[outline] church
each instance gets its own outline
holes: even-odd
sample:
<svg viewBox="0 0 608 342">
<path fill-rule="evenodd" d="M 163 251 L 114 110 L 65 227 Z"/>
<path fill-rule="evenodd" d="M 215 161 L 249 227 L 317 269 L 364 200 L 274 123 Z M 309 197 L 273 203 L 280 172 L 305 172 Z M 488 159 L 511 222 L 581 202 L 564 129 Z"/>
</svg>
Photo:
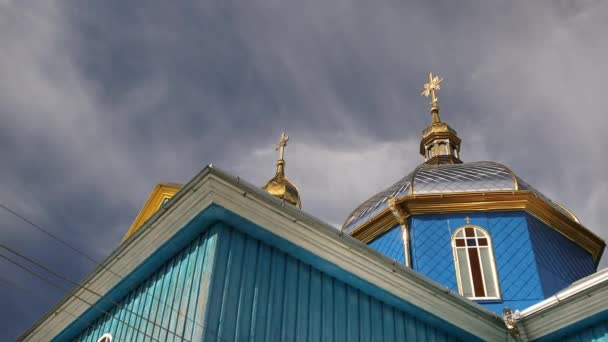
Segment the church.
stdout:
<svg viewBox="0 0 608 342">
<path fill-rule="evenodd" d="M 186 184 L 161 183 L 156 186 L 119 246 L 78 286 L 19 338 L 23 341 L 121 342 L 126 341 L 362 341 L 608 341 L 608 270 L 596 271 L 606 245 L 603 240 L 583 225 L 571 210 L 545 196 L 504 165 L 491 161 L 461 161 L 461 141 L 456 131 L 441 119 L 437 95 L 442 79 L 430 74 L 422 94 L 430 98 L 431 123 L 422 132 L 419 151 L 425 161 L 398 181 L 387 179 L 387 186 L 354 209 L 338 230 L 303 211 L 299 190 L 286 176 L 285 149 L 289 138 L 283 133 L 279 142 L 275 176 L 261 188 L 209 164 Z"/>
</svg>

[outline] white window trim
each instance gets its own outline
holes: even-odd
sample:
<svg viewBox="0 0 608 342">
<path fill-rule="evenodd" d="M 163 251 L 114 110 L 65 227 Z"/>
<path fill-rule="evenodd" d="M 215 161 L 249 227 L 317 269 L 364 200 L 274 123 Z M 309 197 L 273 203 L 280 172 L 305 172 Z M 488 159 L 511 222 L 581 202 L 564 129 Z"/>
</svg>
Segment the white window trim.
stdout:
<svg viewBox="0 0 608 342">
<path fill-rule="evenodd" d="M 477 230 L 480 230 L 486 236 L 482 236 L 488 239 L 488 246 L 492 269 L 490 271 L 495 284 L 497 296 L 492 296 L 478 297 L 474 296 L 466 298 L 473 300 L 481 300 L 479 301 L 488 300 L 488 301 L 495 300 L 502 300 L 501 291 L 497 273 L 497 270 L 492 241 L 490 234 L 486 230 L 479 226 L 467 224 L 456 229 L 452 235 L 451 240 L 457 282 L 459 294 L 464 296 L 463 291 L 457 252 L 457 248 L 463 249 L 463 247 L 457 247 L 455 242 L 456 240 L 456 236 L 460 231 L 464 231 L 465 228 L 475 228 L 475 239 L 481 238 L 477 234 Z M 481 261 L 481 255 L 479 255 L 482 282 L 484 287 L 484 292 L 488 294 L 486 282 L 484 275 L 483 263 Z M 475 293 L 472 273 L 472 269 L 469 269 L 469 277 L 470 283 L 473 288 L 473 293 Z M 468 250 L 466 254 L 468 268 L 471 268 Z M 479 250 L 479 246 L 475 247 Z M 464 236 L 466 240 L 466 234 Z M 466 246 L 464 249 L 468 249 Z"/>
</svg>

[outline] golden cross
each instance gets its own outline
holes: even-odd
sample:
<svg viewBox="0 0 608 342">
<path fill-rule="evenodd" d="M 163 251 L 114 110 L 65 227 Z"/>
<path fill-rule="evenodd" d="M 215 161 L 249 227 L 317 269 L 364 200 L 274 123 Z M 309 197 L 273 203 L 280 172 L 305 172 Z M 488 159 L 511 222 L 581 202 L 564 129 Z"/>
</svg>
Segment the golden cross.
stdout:
<svg viewBox="0 0 608 342">
<path fill-rule="evenodd" d="M 436 95 L 436 91 L 441 89 L 440 88 L 440 83 L 444 80 L 438 76 L 433 77 L 433 73 L 429 73 L 429 82 L 425 84 L 424 85 L 424 91 L 420 94 L 426 97 L 432 96 L 431 97 L 431 101 L 430 103 L 434 108 L 437 107 L 437 101 L 438 99 Z"/>
<path fill-rule="evenodd" d="M 279 160 L 283 160 L 284 158 L 284 149 L 287 144 L 287 142 L 289 139 L 289 137 L 284 133 L 286 132 L 282 132 L 279 143 L 276 147 L 275 149 L 279 151 Z"/>
</svg>

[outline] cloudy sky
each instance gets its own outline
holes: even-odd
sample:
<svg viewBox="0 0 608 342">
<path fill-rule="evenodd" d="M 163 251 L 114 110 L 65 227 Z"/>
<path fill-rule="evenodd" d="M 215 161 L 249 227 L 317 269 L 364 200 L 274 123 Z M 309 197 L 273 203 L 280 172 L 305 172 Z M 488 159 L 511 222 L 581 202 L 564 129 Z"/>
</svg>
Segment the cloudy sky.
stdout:
<svg viewBox="0 0 608 342">
<path fill-rule="evenodd" d="M 209 162 L 259 185 L 273 176 L 276 156 L 273 146 L 283 129 L 292 137 L 286 152 L 287 175 L 300 187 L 305 211 L 337 226 L 363 200 L 402 177 L 422 161 L 417 152 L 420 132 L 429 122 L 427 99 L 418 96 L 429 70 L 445 78 L 439 98 L 443 119 L 456 129 L 463 141 L 462 160 L 494 160 L 507 164 L 526 181 L 576 212 L 584 224 L 607 240 L 608 160 L 605 155 L 608 114 L 604 101 L 608 54 L 608 2 L 600 0 L 501 1 L 345 0 L 296 0 L 70 1 L 0 0 L 0 202 L 101 260 L 116 247 L 155 184 L 160 181 L 186 182 Z M 2 261 L 0 279 L 0 340 L 13 339 L 49 309 L 64 294 Z M 0 242 L 47 263 L 73 279 L 80 279 L 95 267 L 8 213 L 0 210 Z"/>
</svg>

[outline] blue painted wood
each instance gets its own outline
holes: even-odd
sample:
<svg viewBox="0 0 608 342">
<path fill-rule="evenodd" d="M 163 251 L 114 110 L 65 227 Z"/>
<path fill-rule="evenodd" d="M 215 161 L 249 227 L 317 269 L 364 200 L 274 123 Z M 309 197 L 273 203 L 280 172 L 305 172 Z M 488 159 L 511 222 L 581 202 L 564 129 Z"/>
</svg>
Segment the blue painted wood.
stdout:
<svg viewBox="0 0 608 342">
<path fill-rule="evenodd" d="M 221 207 L 216 207 L 213 214 L 215 218 L 227 224 L 232 228 L 244 233 L 296 258 L 318 270 L 363 292 L 370 295 L 388 305 L 392 305 L 401 311 L 417 318 L 417 320 L 448 331 L 462 339 L 469 340 L 477 340 L 473 335 L 397 297 L 383 290 L 376 285 L 363 280 L 327 261 L 318 256 L 307 251 L 296 245 L 273 234 L 267 230 Z M 368 341 L 369 337 L 367 340 L 361 339 L 361 341 Z"/>
<path fill-rule="evenodd" d="M 531 215 L 527 215 L 527 220 L 529 228 L 532 244 L 534 251 L 545 297 L 549 297 L 568 286 L 574 282 L 595 272 L 596 267 L 591 254 L 587 251 Z"/>
<path fill-rule="evenodd" d="M 431 325 L 384 302 L 310 265 L 235 229 L 227 227 L 218 232 L 217 248 L 207 304 L 205 325 L 217 334 L 214 338 L 230 341 L 236 340 L 259 341 L 400 341 L 407 339 L 425 341 L 446 341 L 459 340 L 451 332 Z"/>
<path fill-rule="evenodd" d="M 233 258 L 229 261 L 235 265 L 240 264 L 243 275 L 238 277 L 230 273 L 238 268 L 226 269 L 229 253 L 214 254 L 216 242 L 206 244 L 205 250 L 199 250 L 198 254 L 213 255 L 213 264 L 206 262 L 200 267 L 195 267 L 194 278 L 200 280 L 197 286 L 185 284 L 194 288 L 187 307 L 191 319 L 185 321 L 182 335 L 186 341 L 215 340 L 219 338 L 216 324 L 212 330 L 207 324 L 204 329 L 198 329 L 205 318 L 206 307 L 222 307 L 216 315 L 226 314 L 230 305 L 255 308 L 238 315 L 233 336 L 253 336 L 252 340 L 275 340 L 288 336 L 283 330 L 292 329 L 290 335 L 294 335 L 293 331 L 306 330 L 305 335 L 297 335 L 299 340 L 319 341 L 324 337 L 346 336 L 353 341 L 363 341 L 378 340 L 383 332 L 377 317 L 382 317 L 382 306 L 393 306 L 395 319 L 402 319 L 406 337 L 426 339 L 426 329 L 419 326 L 431 326 L 430 340 L 437 337 L 436 331 L 450 331 L 449 339 L 477 340 L 474 336 L 424 311 L 349 273 L 319 257 L 283 239 L 229 211 L 216 205 L 211 205 L 185 226 L 106 295 L 107 299 L 119 301 L 125 306 L 117 309 L 103 301 L 99 301 L 96 306 L 108 309 L 113 317 L 110 326 L 122 342 L 129 336 L 138 340 L 134 333 L 140 333 L 120 322 L 130 319 L 138 289 L 144 293 L 154 292 L 157 298 L 175 298 L 171 291 L 171 283 L 176 275 L 177 254 L 181 253 L 205 232 L 231 229 L 249 236 L 243 241 L 262 240 L 255 248 L 249 247 L 245 255 L 256 254 L 255 267 L 251 258 Z M 88 340 L 96 342 L 99 325 L 89 329 L 88 324 L 96 324 L 106 317 L 96 308 L 91 308 L 56 337 L 55 341 L 76 340 L 85 334 L 91 334 Z M 256 292 L 239 294 L 236 302 L 224 296 L 210 296 L 207 291 L 218 279 L 238 279 L 240 287 L 251 281 Z M 143 309 L 149 311 L 146 319 L 139 319 L 150 326 L 152 336 L 169 336 L 167 329 L 149 322 L 165 322 L 170 313 L 165 312 L 165 306 L 157 303 L 155 308 L 154 301 L 148 310 L 144 300 Z M 284 302 L 292 299 L 282 286 L 290 281 L 290 274 L 297 274 L 293 295 L 306 292 L 309 301 L 299 297 L 293 301 L 297 307 L 292 308 Z M 341 298 L 341 290 L 334 290 L 335 284 L 343 284 L 346 294 L 341 300 L 348 303 L 334 303 L 334 293 Z M 348 308 L 348 312 L 339 316 L 327 307 Z M 308 272 L 309 286 L 300 285 Z M 254 276 L 245 272 L 248 268 L 256 271 Z M 154 285 L 144 289 L 146 281 Z M 329 300 L 324 302 L 324 290 Z M 298 271 L 293 272 L 293 265 L 297 265 Z M 169 333 L 180 336 L 179 331 Z M 298 262 L 287 260 L 297 258 Z"/>
<path fill-rule="evenodd" d="M 453 290 L 458 291 L 451 241 L 451 234 L 459 227 L 466 224 L 465 217 L 469 216 L 472 224 L 480 226 L 487 230 L 492 238 L 502 300 L 479 303 L 499 314 L 505 306 L 521 310 L 550 296 L 574 282 L 594 272 L 595 266 L 590 253 L 531 215 L 524 212 L 514 212 L 502 212 L 418 215 L 409 219 L 412 242 L 412 255 L 413 269 Z M 403 263 L 403 245 L 400 226 L 396 226 L 368 244 L 370 246 L 388 257 Z"/>
<path fill-rule="evenodd" d="M 451 234 L 459 227 L 466 224 L 465 218 L 469 215 L 471 224 L 480 226 L 487 230 L 492 239 L 502 301 L 480 302 L 480 304 L 498 313 L 506 306 L 516 309 L 522 309 L 540 301 L 544 298 L 531 240 L 529 235 L 526 216 L 525 212 L 490 212 L 486 213 L 452 214 L 446 215 L 423 215 L 411 217 L 410 223 L 412 240 L 412 250 L 413 268 L 419 272 L 457 292 L 458 290 L 451 241 Z"/>
<path fill-rule="evenodd" d="M 98 312 L 99 316 L 95 321 L 88 322 L 88 328 L 70 340 L 94 342 L 105 333 L 111 333 L 116 341 L 148 341 L 152 340 L 167 341 L 179 340 L 184 341 L 200 340 L 203 333 L 203 328 L 204 306 L 198 305 L 202 297 L 207 297 L 208 283 L 208 278 L 214 258 L 217 230 L 211 229 L 195 239 L 187 246 L 164 264 L 160 266 L 156 272 L 143 281 L 106 314 Z M 60 336 L 54 340 L 67 340 Z"/>
<path fill-rule="evenodd" d="M 540 342 L 553 341 L 561 341 L 584 342 L 590 341 L 599 342 L 608 342 L 608 311 L 604 311 L 568 326 L 555 332 L 535 340 Z"/>
<path fill-rule="evenodd" d="M 202 234 L 206 230 L 212 229 L 212 227 L 224 213 L 226 210 L 216 205 L 211 205 L 200 213 L 184 226 L 180 229 L 178 233 L 155 251 L 152 255 L 133 271 L 125 276 L 118 284 L 107 293 L 104 299 L 97 302 L 94 306 L 89 308 L 86 312 L 73 321 L 61 332 L 54 339 L 60 341 L 73 340 L 83 332 L 89 329 L 90 324 L 103 315 L 102 311 L 111 311 L 116 306 L 112 303 L 125 301 L 127 297 L 131 295 L 133 290 L 138 287 L 141 283 L 158 271 L 159 265 L 163 265 Z M 199 312 L 202 312 L 207 300 L 203 296 L 198 305 Z M 124 336 L 127 332 L 127 327 L 118 326 L 119 336 Z M 208 285 L 208 275 L 203 275 L 203 281 Z M 123 315 L 122 319 L 127 317 L 127 312 L 118 312 Z M 158 333 L 159 328 L 154 326 Z M 160 319 L 158 315 L 155 316 Z"/>
<path fill-rule="evenodd" d="M 397 225 L 386 232 L 368 244 L 369 246 L 390 258 L 402 264 L 406 263 L 405 262 L 405 258 L 404 247 L 402 236 L 401 227 Z"/>
</svg>

